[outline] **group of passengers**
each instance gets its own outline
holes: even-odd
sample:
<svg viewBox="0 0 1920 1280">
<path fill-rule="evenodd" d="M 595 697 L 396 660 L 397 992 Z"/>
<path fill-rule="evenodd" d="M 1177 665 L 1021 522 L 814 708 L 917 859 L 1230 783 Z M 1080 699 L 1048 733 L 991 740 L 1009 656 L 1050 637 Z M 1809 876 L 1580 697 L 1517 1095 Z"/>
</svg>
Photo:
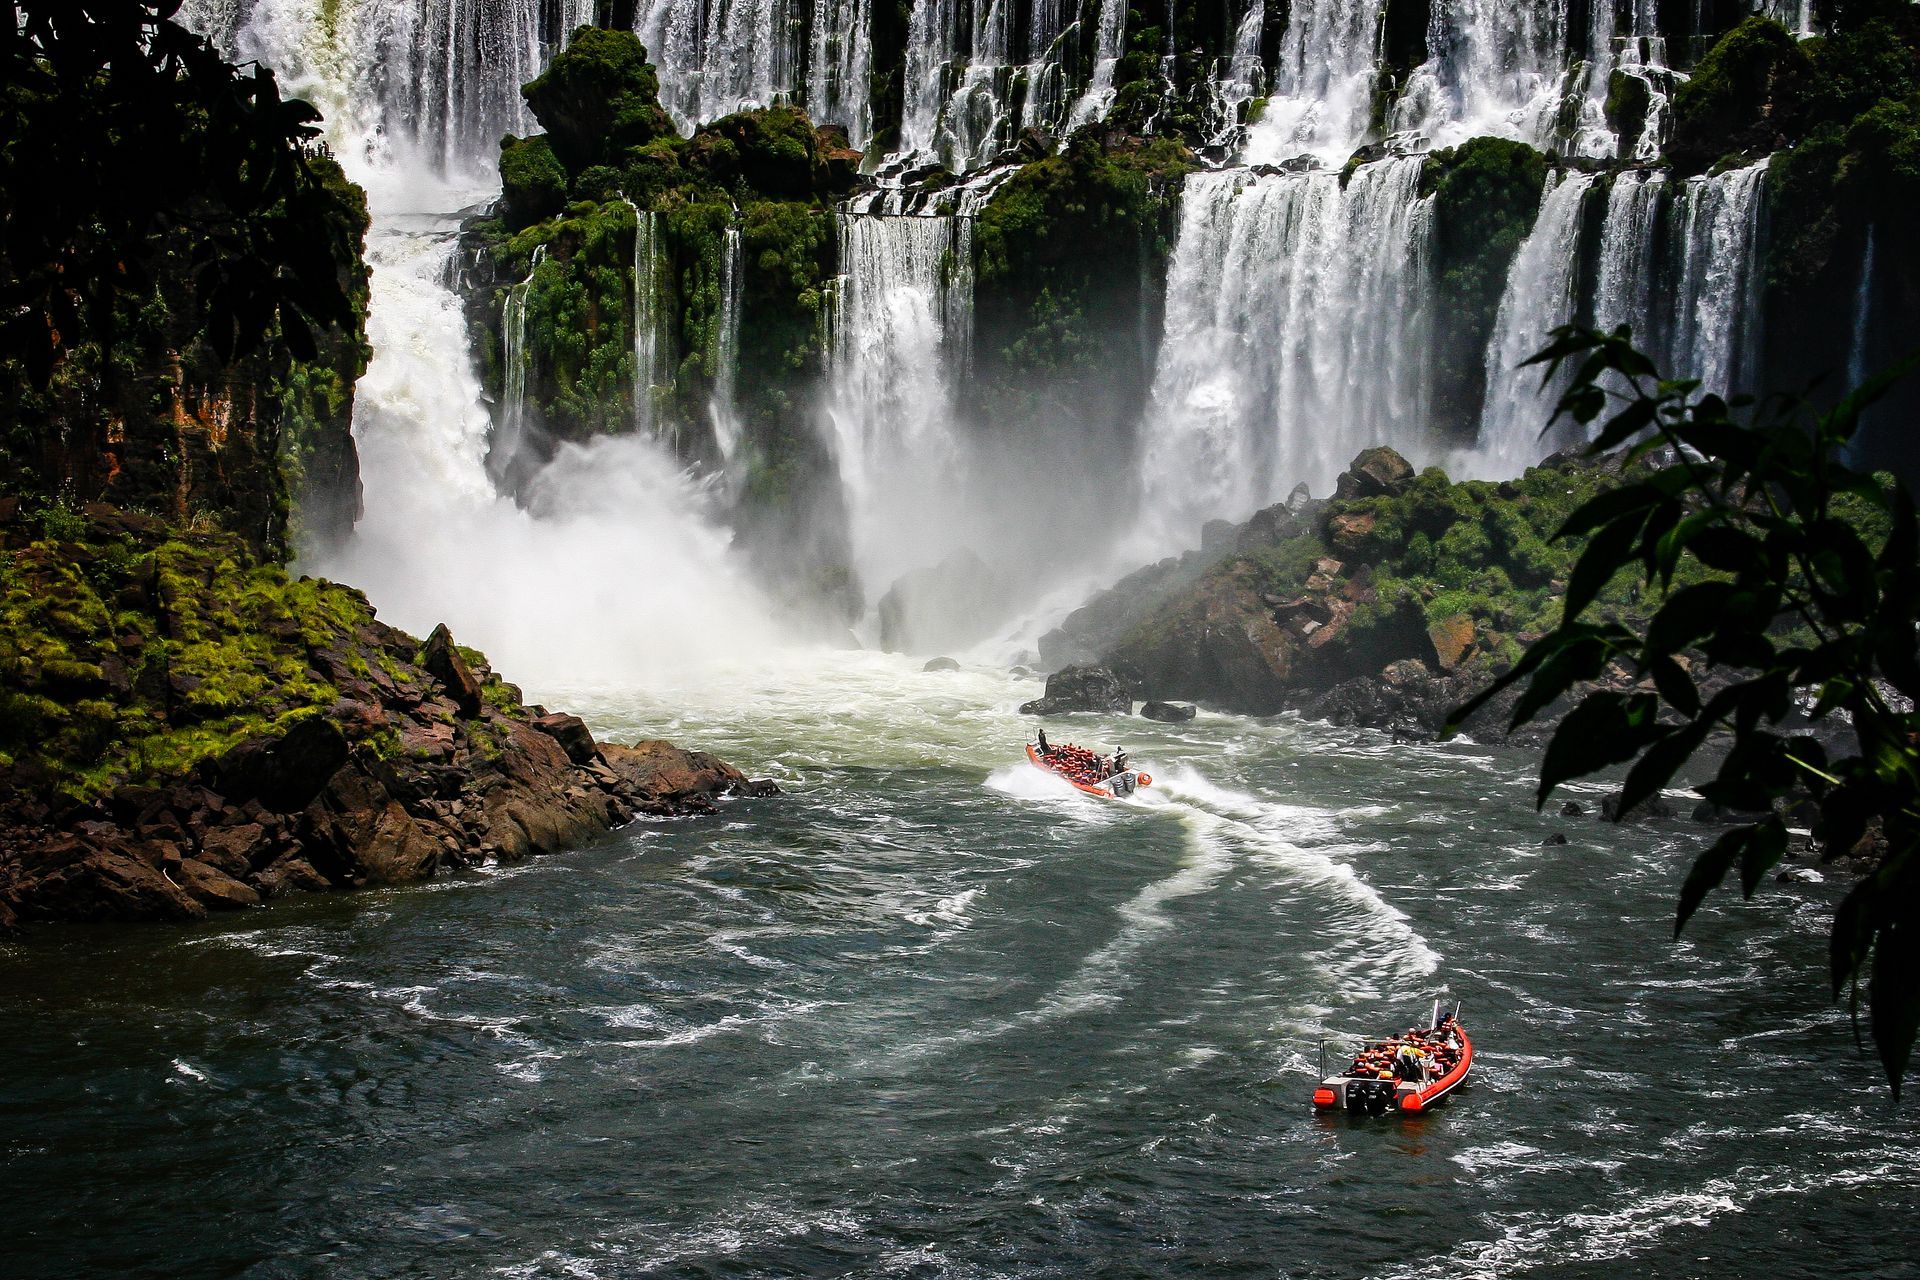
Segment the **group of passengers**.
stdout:
<svg viewBox="0 0 1920 1280">
<path fill-rule="evenodd" d="M 1126 751 L 1119 748 L 1111 758 L 1071 744 L 1050 746 L 1042 729 L 1037 736 L 1037 750 L 1051 769 L 1076 782 L 1085 785 L 1095 785 L 1126 771 Z"/>
<path fill-rule="evenodd" d="M 1369 1045 L 1356 1055 L 1347 1073 L 1351 1076 L 1419 1082 L 1423 1083 L 1443 1078 L 1457 1066 L 1463 1053 L 1463 1047 L 1452 1014 L 1442 1016 L 1438 1025 L 1430 1029 L 1410 1028 L 1401 1036 Z"/>
</svg>

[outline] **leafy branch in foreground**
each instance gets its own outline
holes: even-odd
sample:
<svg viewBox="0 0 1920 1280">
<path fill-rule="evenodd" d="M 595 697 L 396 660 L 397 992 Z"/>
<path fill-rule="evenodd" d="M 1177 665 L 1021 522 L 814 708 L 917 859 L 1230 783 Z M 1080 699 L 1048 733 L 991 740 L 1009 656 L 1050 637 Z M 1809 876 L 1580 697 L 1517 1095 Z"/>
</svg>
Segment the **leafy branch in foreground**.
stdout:
<svg viewBox="0 0 1920 1280">
<path fill-rule="evenodd" d="M 1663 788 L 1711 740 L 1728 747 L 1718 771 L 1697 790 L 1711 803 L 1747 818 L 1700 855 L 1681 886 L 1676 937 L 1708 893 L 1736 870 L 1749 897 L 1789 844 L 1783 801 L 1810 796 L 1819 809 L 1814 835 L 1831 859 L 1878 831 L 1885 851 L 1837 908 L 1831 939 L 1831 981 L 1836 998 L 1867 974 L 1871 1032 L 1897 1098 L 1920 1024 L 1920 721 L 1913 708 L 1920 695 L 1920 540 L 1913 501 L 1903 488 L 1851 470 L 1840 461 L 1865 409 L 1920 363 L 1918 354 L 1873 378 L 1816 421 L 1795 401 L 1756 406 L 1752 425 L 1734 421 L 1729 404 L 1690 381 L 1663 380 L 1624 328 L 1611 334 L 1567 326 L 1530 363 L 1574 374 L 1556 412 L 1585 425 L 1610 414 L 1587 450 L 1590 456 L 1625 449 L 1625 480 L 1569 515 L 1556 538 L 1587 540 L 1569 580 L 1561 623 L 1492 687 L 1451 715 L 1453 729 L 1498 693 L 1525 680 L 1509 729 L 1526 725 L 1562 697 L 1581 695 L 1545 749 L 1537 803 L 1566 781 L 1630 762 L 1617 812 L 1622 815 Z M 1616 574 L 1631 570 L 1660 605 L 1640 635 L 1592 607 Z M 1636 668 L 1643 688 L 1629 693 L 1590 687 L 1615 662 Z M 1694 672 L 1703 662 L 1736 678 L 1706 697 Z M 1848 747 L 1830 754 L 1818 729 L 1850 729 Z"/>
</svg>

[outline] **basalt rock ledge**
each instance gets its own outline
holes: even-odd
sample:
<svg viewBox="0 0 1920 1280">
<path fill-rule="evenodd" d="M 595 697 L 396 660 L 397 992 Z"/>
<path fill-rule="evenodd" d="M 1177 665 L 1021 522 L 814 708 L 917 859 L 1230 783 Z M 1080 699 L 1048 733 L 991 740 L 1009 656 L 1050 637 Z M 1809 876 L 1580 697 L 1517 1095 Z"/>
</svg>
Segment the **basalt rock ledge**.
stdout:
<svg viewBox="0 0 1920 1280">
<path fill-rule="evenodd" d="M 425 642 L 378 620 L 361 593 L 330 583 L 291 578 L 228 535 L 190 535 L 143 517 L 96 506 L 67 528 L 36 528 L 14 510 L 0 511 L 0 928 L 28 921 L 193 920 L 295 893 L 419 882 L 456 869 L 560 850 L 634 821 L 713 812 L 722 797 L 775 791 L 713 756 L 659 741 L 600 743 L 580 718 L 531 705 L 442 626 Z"/>
</svg>

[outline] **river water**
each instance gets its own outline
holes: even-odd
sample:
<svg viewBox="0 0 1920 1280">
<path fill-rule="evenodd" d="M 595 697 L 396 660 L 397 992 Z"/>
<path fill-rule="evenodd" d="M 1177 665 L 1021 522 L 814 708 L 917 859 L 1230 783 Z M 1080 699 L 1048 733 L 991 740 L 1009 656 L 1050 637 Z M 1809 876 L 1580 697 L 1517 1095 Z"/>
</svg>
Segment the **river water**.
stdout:
<svg viewBox="0 0 1920 1280">
<path fill-rule="evenodd" d="M 716 749 L 787 789 L 704 820 L 639 823 L 586 849 L 420 887 L 300 900 L 202 925 L 39 929 L 0 950 L 0 1039 L 9 1046 L 0 1099 L 0 1274 L 278 1277 L 975 1276 L 1911 1276 L 1919 1202 L 1913 1108 L 1898 1113 L 1819 978 L 1836 884 L 1766 887 L 1751 904 L 1717 894 L 1679 945 L 1669 941 L 1672 896 L 1703 830 L 1681 821 L 1622 828 L 1531 812 L 1529 754 L 1470 745 L 1397 746 L 1370 732 L 1208 715 L 1178 728 L 1102 716 L 1055 723 L 1052 737 L 1128 747 L 1156 785 L 1130 804 L 1091 800 L 1018 763 L 1033 682 L 988 669 L 924 675 L 903 658 L 798 654 L 633 690 L 539 689 L 613 737 L 659 734 Z M 1480 1050 L 1473 1086 L 1424 1119 L 1319 1119 L 1308 1104 L 1319 1047 L 1405 1026 L 1442 990 L 1459 998 Z"/>
</svg>

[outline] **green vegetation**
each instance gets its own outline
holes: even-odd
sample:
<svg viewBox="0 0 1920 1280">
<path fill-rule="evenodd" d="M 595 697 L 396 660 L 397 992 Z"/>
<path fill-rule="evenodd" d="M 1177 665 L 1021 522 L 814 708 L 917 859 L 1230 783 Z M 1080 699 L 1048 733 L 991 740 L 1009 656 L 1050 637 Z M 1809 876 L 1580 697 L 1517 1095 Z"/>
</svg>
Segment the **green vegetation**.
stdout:
<svg viewBox="0 0 1920 1280">
<path fill-rule="evenodd" d="M 364 596 L 348 587 L 289 575 L 225 533 L 182 531 L 139 516 L 97 508 L 86 514 L 55 505 L 0 532 L 0 762 L 13 786 L 83 801 L 120 784 L 173 781 L 240 742 L 284 729 L 305 716 L 327 713 L 343 695 L 342 682 L 432 690 L 434 682 L 418 667 L 413 640 L 377 623 Z M 500 709 L 518 708 L 518 692 L 487 672 L 482 695 Z M 477 674 L 486 672 L 483 658 L 468 652 Z"/>
<path fill-rule="evenodd" d="M 1711 891 L 1736 869 L 1749 896 L 1788 848 L 1787 804 L 1808 796 L 1819 806 L 1814 834 L 1831 857 L 1877 845 L 1878 861 L 1838 907 L 1832 933 L 1831 975 L 1835 997 L 1868 973 L 1872 1033 L 1897 1096 L 1920 1022 L 1920 733 L 1920 665 L 1914 645 L 1920 622 L 1920 521 L 1906 489 L 1838 463 L 1863 410 L 1920 362 L 1920 355 L 1855 391 L 1815 424 L 1794 404 L 1761 407 L 1754 423 L 1736 422 L 1725 403 L 1685 382 L 1665 382 L 1626 338 L 1568 328 L 1535 361 L 1577 369 L 1560 409 L 1584 424 L 1615 410 L 1589 449 L 1593 455 L 1627 446 L 1629 458 L 1671 448 L 1679 459 L 1584 503 L 1563 521 L 1555 542 L 1583 545 L 1570 577 L 1563 620 L 1483 695 L 1454 714 L 1455 724 L 1507 687 L 1526 683 L 1511 724 L 1524 725 L 1562 697 L 1580 697 L 1544 753 L 1539 803 L 1562 782 L 1630 763 L 1618 810 L 1623 813 L 1669 784 L 1711 741 L 1728 740 L 1716 773 L 1697 790 L 1722 809 L 1749 816 L 1698 857 L 1680 892 L 1677 933 Z M 1594 606 L 1621 579 L 1633 580 L 1658 606 L 1642 626 L 1611 619 Z M 1612 664 L 1631 664 L 1646 684 L 1631 691 L 1586 687 Z M 1731 683 L 1702 688 L 1702 667 L 1733 674 Z M 1851 746 L 1832 748 L 1825 721 Z"/>
<path fill-rule="evenodd" d="M 1449 299 L 1450 315 L 1436 336 L 1434 355 L 1434 414 L 1436 427 L 1456 439 L 1469 442 L 1475 437 L 1485 389 L 1485 352 L 1494 326 L 1509 267 L 1536 218 L 1549 167 L 1547 158 L 1525 144 L 1484 136 L 1429 157 L 1422 175 L 1422 191 L 1434 197 L 1434 265 L 1440 296 Z"/>
<path fill-rule="evenodd" d="M 974 227 L 976 343 L 983 377 L 1006 405 L 1045 382 L 1063 377 L 1094 382 L 1110 378 L 1138 359 L 1137 319 L 1143 306 L 1159 299 L 1176 226 L 1180 182 L 1198 163 L 1190 152 L 1170 139 L 1109 144 L 1084 131 L 1060 154 L 1028 164 L 996 191 Z"/>
<path fill-rule="evenodd" d="M 636 224 L 626 201 L 661 218 L 664 289 L 647 294 L 669 308 L 661 324 L 672 389 L 653 405 L 656 428 L 691 458 L 711 456 L 714 446 L 706 408 L 715 383 L 727 234 L 741 233 L 741 343 L 736 403 L 750 449 L 777 471 L 812 444 L 803 408 L 821 366 L 824 308 L 835 255 L 830 201 L 851 181 L 850 154 L 790 106 L 736 113 L 681 140 L 659 108 L 657 76 L 633 33 L 584 28 L 524 94 L 547 134 L 502 140 L 503 197 L 495 216 L 470 224 L 466 233 L 491 264 L 494 286 L 483 299 L 478 340 L 490 389 L 504 384 L 499 327 L 506 291 L 528 278 L 536 247 L 547 251 L 527 296 L 528 390 L 533 421 L 556 440 L 576 440 L 625 431 L 635 420 L 633 248 Z"/>
<path fill-rule="evenodd" d="M 201 39 L 160 16 L 172 7 L 139 0 L 14 0 L 10 17 L 22 38 L 8 44 L 8 93 L 0 103 L 0 295 L 8 300 L 0 386 L 0 491 L 35 501 L 106 499 L 180 521 L 208 515 L 266 555 L 283 553 L 296 496 L 306 530 L 324 538 L 349 527 L 357 504 L 357 467 L 349 427 L 351 387 L 365 366 L 366 269 L 359 255 L 368 222 L 364 198 L 324 152 L 313 147 L 315 113 L 304 102 L 282 101 L 270 71 L 232 68 Z"/>
</svg>

